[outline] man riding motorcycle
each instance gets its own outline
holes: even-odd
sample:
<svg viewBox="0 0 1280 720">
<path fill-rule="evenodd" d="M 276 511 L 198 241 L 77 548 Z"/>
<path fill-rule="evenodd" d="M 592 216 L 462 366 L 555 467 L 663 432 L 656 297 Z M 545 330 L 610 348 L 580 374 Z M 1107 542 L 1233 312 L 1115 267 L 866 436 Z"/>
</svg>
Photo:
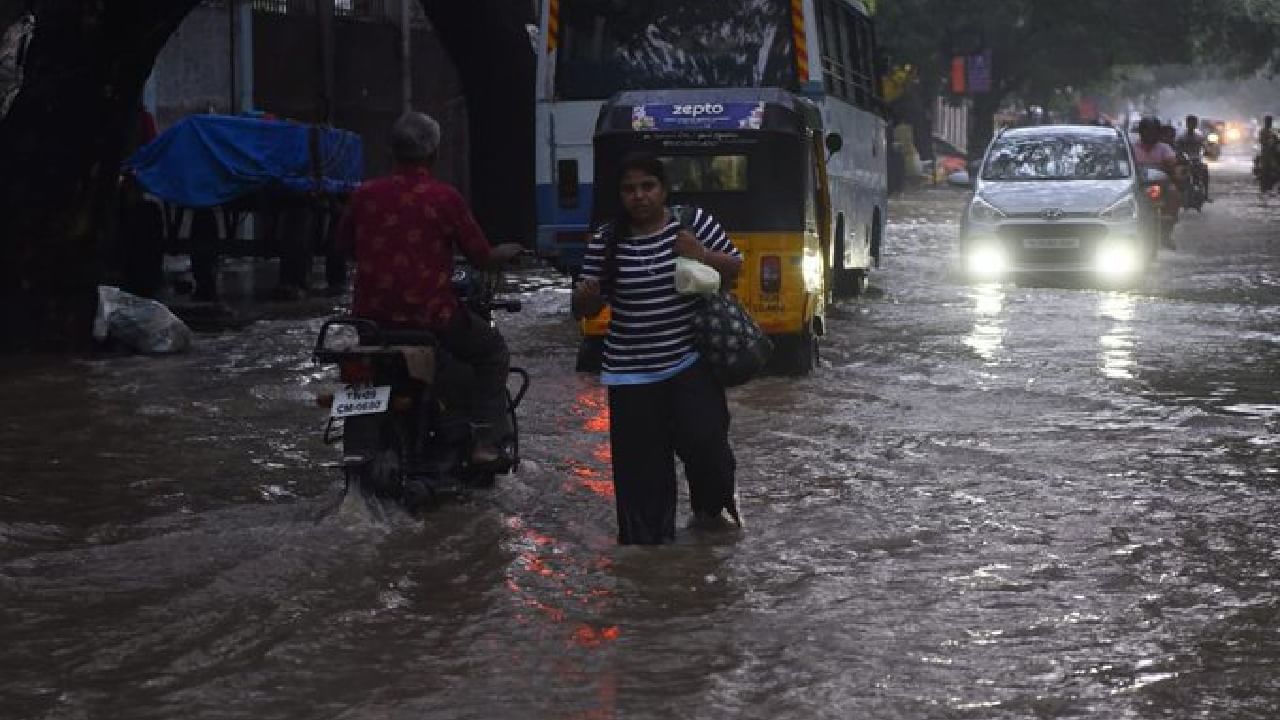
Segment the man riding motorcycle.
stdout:
<svg viewBox="0 0 1280 720">
<path fill-rule="evenodd" d="M 516 242 L 491 247 L 457 190 L 433 176 L 431 170 L 437 157 L 441 134 L 438 122 L 423 113 L 409 112 L 400 117 L 392 127 L 391 142 L 395 171 L 389 176 L 368 181 L 354 192 L 338 227 L 337 248 L 354 255 L 357 264 L 352 315 L 373 321 L 385 329 L 432 331 L 443 349 L 475 370 L 476 396 L 473 408 L 476 442 L 471 461 L 475 466 L 496 466 L 506 461 L 503 445 L 510 435 L 506 386 L 509 369 L 509 355 L 506 343 L 495 327 L 459 303 L 452 286 L 455 249 L 477 268 L 498 269 L 512 260 L 524 249 Z"/>
<path fill-rule="evenodd" d="M 1205 136 L 1199 130 L 1199 118 L 1195 115 L 1187 115 L 1185 119 L 1185 132 L 1175 140 L 1175 150 L 1185 155 L 1189 163 L 1190 171 L 1200 182 L 1204 190 L 1204 202 L 1214 202 L 1209 194 L 1210 176 L 1208 167 L 1204 160 L 1206 145 Z"/>
</svg>

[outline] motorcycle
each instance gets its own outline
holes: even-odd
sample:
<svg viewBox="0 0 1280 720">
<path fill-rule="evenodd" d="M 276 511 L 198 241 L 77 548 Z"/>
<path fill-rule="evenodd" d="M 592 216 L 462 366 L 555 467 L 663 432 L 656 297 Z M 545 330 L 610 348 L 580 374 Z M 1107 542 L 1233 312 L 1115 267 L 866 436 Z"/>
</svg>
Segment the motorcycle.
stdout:
<svg viewBox="0 0 1280 720">
<path fill-rule="evenodd" d="M 342 466 L 345 482 L 344 495 L 354 486 L 368 497 L 397 501 L 414 513 L 449 495 L 465 495 L 470 489 L 493 486 L 499 474 L 515 471 L 520 463 L 519 431 L 516 412 L 529 387 L 531 379 L 525 370 L 512 366 L 510 374 L 519 381 L 516 391 L 507 390 L 507 411 L 511 435 L 503 450 L 504 462 L 479 466 L 470 463 L 476 438 L 471 421 L 471 401 L 475 378 L 471 367 L 448 354 L 430 331 L 386 330 L 370 320 L 356 317 L 341 317 L 328 320 L 321 327 L 313 353 L 315 363 L 337 365 L 342 388 L 317 396 L 317 404 L 330 410 L 323 434 L 325 444 L 342 444 Z M 453 291 L 463 305 L 491 324 L 494 311 L 520 312 L 520 300 L 497 298 L 501 275 L 459 265 L 452 280 Z"/>
<path fill-rule="evenodd" d="M 1180 154 L 1179 163 L 1177 171 L 1177 182 L 1182 193 L 1183 207 L 1203 213 L 1203 207 L 1207 200 L 1208 193 L 1204 181 L 1204 173 L 1208 171 L 1203 160 L 1197 157 Z"/>
</svg>

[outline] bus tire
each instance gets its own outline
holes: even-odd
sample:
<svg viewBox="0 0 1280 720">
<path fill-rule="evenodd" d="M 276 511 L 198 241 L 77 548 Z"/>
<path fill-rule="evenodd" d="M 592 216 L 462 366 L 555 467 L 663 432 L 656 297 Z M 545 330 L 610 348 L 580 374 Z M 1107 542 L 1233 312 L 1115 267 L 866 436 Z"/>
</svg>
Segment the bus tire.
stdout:
<svg viewBox="0 0 1280 720">
<path fill-rule="evenodd" d="M 604 337 L 583 337 L 580 342 L 577 355 L 575 368 L 577 372 L 592 373 L 597 373 L 601 371 L 603 361 Z"/>
<path fill-rule="evenodd" d="M 867 273 L 865 269 L 845 267 L 845 246 L 844 217 L 840 216 L 837 221 L 835 234 L 832 295 L 840 299 L 857 297 L 865 291 L 867 284 Z"/>
</svg>

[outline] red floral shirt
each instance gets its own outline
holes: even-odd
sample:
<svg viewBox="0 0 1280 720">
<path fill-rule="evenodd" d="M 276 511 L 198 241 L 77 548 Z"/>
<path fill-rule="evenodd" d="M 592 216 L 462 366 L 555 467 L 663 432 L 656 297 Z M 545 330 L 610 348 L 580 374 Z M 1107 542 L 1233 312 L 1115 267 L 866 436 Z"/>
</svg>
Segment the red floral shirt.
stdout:
<svg viewBox="0 0 1280 720">
<path fill-rule="evenodd" d="M 390 176 L 365 182 L 354 193 L 338 227 L 337 249 L 353 253 L 357 263 L 352 314 L 392 328 L 441 330 L 449 328 L 461 310 L 451 287 L 455 248 L 473 264 L 482 265 L 489 261 L 490 246 L 457 189 L 434 178 L 426 168 L 402 168 Z"/>
</svg>

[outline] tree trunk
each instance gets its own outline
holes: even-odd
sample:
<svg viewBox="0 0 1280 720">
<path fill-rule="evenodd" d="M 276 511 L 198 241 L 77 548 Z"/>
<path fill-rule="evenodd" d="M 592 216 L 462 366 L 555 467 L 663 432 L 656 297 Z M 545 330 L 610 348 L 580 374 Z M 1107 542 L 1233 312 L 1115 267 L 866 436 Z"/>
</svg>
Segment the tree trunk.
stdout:
<svg viewBox="0 0 1280 720">
<path fill-rule="evenodd" d="M 23 86 L 8 115 L 0 123 L 0 351 L 81 351 L 91 347 L 91 325 L 96 306 L 103 250 L 114 223 L 120 157 L 136 121 L 142 86 L 163 44 L 197 0 L 144 0 L 130 3 L 87 0 L 43 0 L 36 7 L 37 28 L 29 53 Z"/>
</svg>

